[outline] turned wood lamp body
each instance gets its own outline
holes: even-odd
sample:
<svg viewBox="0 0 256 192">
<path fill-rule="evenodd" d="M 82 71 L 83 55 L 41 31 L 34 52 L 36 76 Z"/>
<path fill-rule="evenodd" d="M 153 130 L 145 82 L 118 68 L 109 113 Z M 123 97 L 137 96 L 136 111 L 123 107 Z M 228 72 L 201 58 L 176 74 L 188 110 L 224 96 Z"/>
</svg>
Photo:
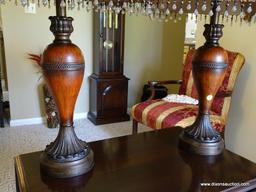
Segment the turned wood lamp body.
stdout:
<svg viewBox="0 0 256 192">
<path fill-rule="evenodd" d="M 85 141 L 79 140 L 74 131 L 73 120 L 73 114 L 76 100 L 82 83 L 84 72 L 84 59 L 81 50 L 70 41 L 69 37 L 73 30 L 71 17 L 66 17 L 65 7 L 60 8 L 60 1 L 58 0 L 56 3 L 57 16 L 50 17 L 51 23 L 50 29 L 55 36 L 54 42 L 45 49 L 42 60 L 43 74 L 55 100 L 59 112 L 60 120 L 60 129 L 57 138 L 53 142 L 46 146 L 45 150 L 41 156 L 41 164 L 40 164 L 42 172 L 54 177 L 61 178 L 67 178 L 81 175 L 89 171 L 93 166 L 93 153 Z"/>
<path fill-rule="evenodd" d="M 223 25 L 218 24 L 218 15 L 216 11 L 216 8 L 219 2 L 220 1 L 214 0 L 213 10 L 214 14 L 211 18 L 210 24 L 206 24 L 204 34 L 206 41 L 204 45 L 197 49 L 192 61 L 192 67 L 193 76 L 197 90 L 199 98 L 199 108 L 198 115 L 194 123 L 190 126 L 186 128 L 180 137 L 180 143 L 181 147 L 185 149 L 201 155 L 216 155 L 220 154 L 223 150 L 224 146 L 224 142 L 220 135 L 212 126 L 210 122 L 209 113 L 210 108 L 213 100 L 224 78 L 228 62 L 228 55 L 226 51 L 221 47 L 219 45 L 218 41 L 222 35 L 222 31 Z"/>
</svg>

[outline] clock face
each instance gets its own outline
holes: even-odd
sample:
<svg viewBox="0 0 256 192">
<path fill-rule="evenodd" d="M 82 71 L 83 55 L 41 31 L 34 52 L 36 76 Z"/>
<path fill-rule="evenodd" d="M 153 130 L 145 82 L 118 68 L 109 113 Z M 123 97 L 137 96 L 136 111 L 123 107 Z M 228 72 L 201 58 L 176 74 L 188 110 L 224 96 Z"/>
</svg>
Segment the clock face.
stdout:
<svg viewBox="0 0 256 192">
<path fill-rule="evenodd" d="M 113 47 L 113 42 L 109 40 L 105 40 L 103 44 L 104 48 L 107 49 L 112 49 Z"/>
<path fill-rule="evenodd" d="M 114 13 L 110 14 L 108 12 L 102 13 L 104 12 L 94 13 L 94 22 L 93 26 L 94 30 L 94 62 L 95 64 L 93 69 L 95 74 L 104 75 L 116 74 L 117 75 L 123 74 L 123 60 L 124 38 L 124 15 L 115 15 Z"/>
</svg>

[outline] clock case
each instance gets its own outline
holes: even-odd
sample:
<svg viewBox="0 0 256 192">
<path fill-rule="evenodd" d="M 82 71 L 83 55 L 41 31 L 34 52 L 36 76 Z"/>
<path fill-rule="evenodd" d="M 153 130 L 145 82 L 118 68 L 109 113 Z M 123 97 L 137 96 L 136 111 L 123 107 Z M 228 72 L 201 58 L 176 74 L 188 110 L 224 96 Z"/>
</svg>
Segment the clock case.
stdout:
<svg viewBox="0 0 256 192">
<path fill-rule="evenodd" d="M 112 13 L 95 12 L 93 20 L 93 74 L 89 77 L 90 83 L 90 101 L 88 119 L 92 121 L 95 125 L 110 123 L 125 121 L 128 121 L 130 118 L 127 111 L 128 78 L 123 74 L 124 56 L 125 15 L 121 14 L 116 15 L 113 11 Z"/>
</svg>

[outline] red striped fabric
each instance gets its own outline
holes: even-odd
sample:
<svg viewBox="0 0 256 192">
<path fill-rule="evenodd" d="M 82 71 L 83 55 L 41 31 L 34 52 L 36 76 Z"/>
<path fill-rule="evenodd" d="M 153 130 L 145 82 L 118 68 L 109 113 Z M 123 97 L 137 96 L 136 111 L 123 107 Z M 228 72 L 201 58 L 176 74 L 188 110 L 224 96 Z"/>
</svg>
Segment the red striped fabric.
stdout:
<svg viewBox="0 0 256 192">
<path fill-rule="evenodd" d="M 148 101 L 140 103 L 136 105 L 132 108 L 132 114 L 134 119 L 154 129 L 167 128 L 175 126 L 175 125 L 181 121 L 184 121 L 184 126 L 181 124 L 178 125 L 183 127 L 188 126 L 186 119 L 190 119 L 192 117 L 196 118 L 198 111 L 198 106 L 191 105 L 187 104 L 178 103 L 174 103 L 161 100 L 150 100 L 152 101 Z M 217 114 L 212 111 L 211 110 L 210 114 L 216 117 L 218 117 L 212 120 L 213 127 L 220 132 L 224 131 L 224 125 L 222 122 L 221 118 Z M 163 115 L 164 113 L 172 111 L 171 112 L 171 113 L 167 115 Z M 157 124 L 159 125 L 161 126 L 157 126 Z M 192 121 L 191 124 L 193 123 Z"/>
</svg>

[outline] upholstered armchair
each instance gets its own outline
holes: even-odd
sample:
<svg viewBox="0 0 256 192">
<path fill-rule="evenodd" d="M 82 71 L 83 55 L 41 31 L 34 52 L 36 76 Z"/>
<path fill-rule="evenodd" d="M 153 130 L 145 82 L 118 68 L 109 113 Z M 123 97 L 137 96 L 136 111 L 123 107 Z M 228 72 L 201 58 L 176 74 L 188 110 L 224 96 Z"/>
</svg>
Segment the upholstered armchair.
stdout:
<svg viewBox="0 0 256 192">
<path fill-rule="evenodd" d="M 167 128 L 171 127 L 176 126 L 186 127 L 190 125 L 195 121 L 198 111 L 198 106 L 193 104 L 187 104 L 183 103 L 171 102 L 161 99 L 153 100 L 154 95 L 155 91 L 154 89 L 154 85 L 175 84 L 180 84 L 179 93 L 181 95 L 185 95 L 197 99 L 198 97 L 196 89 L 194 83 L 192 75 L 192 58 L 195 51 L 194 48 L 188 52 L 183 68 L 182 80 L 154 81 L 148 81 L 152 91 L 151 97 L 146 101 L 137 104 L 132 107 L 133 129 L 133 133 L 137 133 L 138 127 L 138 122 L 143 124 L 153 129 L 158 129 Z M 211 122 L 214 128 L 218 131 L 223 134 L 225 127 L 226 122 L 231 101 L 231 97 L 235 82 L 237 76 L 245 61 L 244 56 L 239 53 L 232 52 L 228 51 L 229 62 L 225 77 L 222 84 L 217 93 L 215 97 L 211 108 L 210 115 Z"/>
</svg>

